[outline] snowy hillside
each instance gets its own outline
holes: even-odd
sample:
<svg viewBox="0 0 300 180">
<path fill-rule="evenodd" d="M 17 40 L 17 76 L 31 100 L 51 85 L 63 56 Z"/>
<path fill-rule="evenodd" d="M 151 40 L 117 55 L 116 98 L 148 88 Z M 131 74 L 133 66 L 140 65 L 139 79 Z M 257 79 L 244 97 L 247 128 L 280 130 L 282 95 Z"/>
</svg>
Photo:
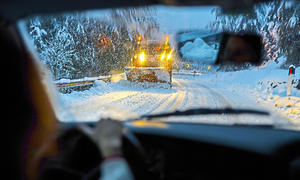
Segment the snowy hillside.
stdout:
<svg viewBox="0 0 300 180">
<path fill-rule="evenodd" d="M 286 96 L 288 77 L 288 71 L 279 68 L 280 65 L 278 65 L 275 63 L 270 63 L 269 65 L 263 68 L 254 68 L 250 70 L 246 70 L 234 72 L 218 72 L 215 76 L 209 75 L 205 75 L 201 78 L 201 82 L 208 85 L 229 96 L 233 100 L 242 105 L 248 103 L 247 99 L 249 98 L 256 101 L 256 103 L 264 106 L 273 111 L 280 112 L 284 116 L 288 117 L 290 121 L 296 123 L 300 123 L 300 90 L 295 88 L 296 84 L 293 84 L 292 93 L 290 97 Z M 296 68 L 296 74 L 295 79 L 300 77 L 300 68 Z M 238 98 L 237 94 L 240 94 L 241 99 Z"/>
</svg>

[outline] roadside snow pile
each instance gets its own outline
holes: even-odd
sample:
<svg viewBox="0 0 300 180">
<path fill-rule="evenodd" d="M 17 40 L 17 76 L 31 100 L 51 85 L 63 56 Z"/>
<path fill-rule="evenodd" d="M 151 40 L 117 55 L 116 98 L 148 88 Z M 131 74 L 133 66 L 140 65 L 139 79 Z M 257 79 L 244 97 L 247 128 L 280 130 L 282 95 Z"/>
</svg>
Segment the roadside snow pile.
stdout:
<svg viewBox="0 0 300 180">
<path fill-rule="evenodd" d="M 215 62 L 218 51 L 213 49 L 213 48 L 206 44 L 201 38 L 197 38 L 192 42 L 187 42 L 180 50 L 180 51 L 182 54 L 184 59 L 189 60 L 202 61 L 200 62 L 207 63 L 211 63 Z"/>
<path fill-rule="evenodd" d="M 286 94 L 287 88 L 287 80 L 283 81 L 276 82 L 267 80 L 268 81 L 261 81 L 258 83 L 257 90 L 261 92 L 257 100 L 258 103 L 263 103 L 270 104 L 276 108 L 277 109 L 283 114 L 287 116 L 292 120 L 299 123 L 300 121 L 300 91 L 295 88 L 296 84 L 294 83 L 292 87 L 291 96 L 287 96 Z"/>
<path fill-rule="evenodd" d="M 236 99 L 237 102 L 242 104 L 245 100 L 239 100 L 233 97 L 238 94 L 243 96 L 243 97 L 252 99 L 258 103 L 266 106 L 267 107 L 271 107 L 271 109 L 289 118 L 292 123 L 300 124 L 300 90 L 296 89 L 296 80 L 292 87 L 291 96 L 287 97 L 286 93 L 287 89 L 288 75 L 288 70 L 279 69 L 279 65 L 276 66 L 272 63 L 265 67 L 260 69 L 258 68 L 254 68 L 250 70 L 246 70 L 233 72 L 219 72 L 213 76 L 209 74 L 205 74 L 199 77 L 199 81 L 206 85 L 232 97 L 231 99 Z M 295 79 L 300 78 L 300 68 L 297 67 Z"/>
<path fill-rule="evenodd" d="M 300 98 L 298 97 L 280 97 L 275 95 L 274 97 L 274 101 L 272 101 L 276 104 L 274 104 L 277 108 L 288 116 L 293 120 L 297 120 L 298 121 L 295 121 L 299 123 L 300 117 Z"/>
<path fill-rule="evenodd" d="M 90 77 L 86 77 L 79 79 L 62 79 L 54 81 L 54 83 L 58 84 L 62 83 L 60 84 L 67 83 L 73 83 L 85 81 L 94 81 L 99 79 L 103 79 L 112 77 L 112 75 L 108 75 L 106 76 Z"/>
<path fill-rule="evenodd" d="M 293 81 L 291 92 L 291 96 L 287 96 L 288 76 L 288 70 L 279 69 L 276 63 L 273 62 L 261 70 L 266 73 L 264 78 L 257 83 L 256 89 L 259 93 L 257 101 L 259 103 L 264 103 L 272 106 L 276 109 L 282 114 L 286 116 L 290 119 L 292 123 L 300 123 L 300 91 L 296 87 L 298 83 L 300 76 L 300 68 L 296 68 L 296 74 Z"/>
</svg>

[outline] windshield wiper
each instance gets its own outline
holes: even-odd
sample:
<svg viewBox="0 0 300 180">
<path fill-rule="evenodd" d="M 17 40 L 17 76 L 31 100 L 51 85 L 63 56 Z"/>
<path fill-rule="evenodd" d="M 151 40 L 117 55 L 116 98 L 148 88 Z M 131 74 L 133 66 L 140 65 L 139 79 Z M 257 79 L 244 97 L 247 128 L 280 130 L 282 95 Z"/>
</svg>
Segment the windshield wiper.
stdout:
<svg viewBox="0 0 300 180">
<path fill-rule="evenodd" d="M 266 116 L 270 114 L 269 113 L 265 111 L 252 110 L 248 109 L 236 109 L 228 108 L 218 109 L 202 108 L 199 108 L 195 109 L 191 109 L 183 111 L 177 111 L 169 113 L 156 114 L 152 115 L 144 115 L 139 118 L 139 119 L 143 119 L 150 120 L 154 118 L 158 118 L 174 116 L 182 116 L 201 115 L 209 115 L 218 114 L 222 115 L 229 114 L 235 115 L 244 114 L 266 115 Z"/>
</svg>

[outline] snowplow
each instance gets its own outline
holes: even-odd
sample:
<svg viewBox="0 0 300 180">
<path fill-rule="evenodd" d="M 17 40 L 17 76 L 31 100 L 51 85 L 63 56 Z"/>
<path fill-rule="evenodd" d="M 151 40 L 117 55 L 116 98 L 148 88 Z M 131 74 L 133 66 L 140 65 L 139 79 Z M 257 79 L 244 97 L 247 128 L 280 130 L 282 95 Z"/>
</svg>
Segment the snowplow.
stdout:
<svg viewBox="0 0 300 180">
<path fill-rule="evenodd" d="M 151 82 L 168 83 L 171 87 L 172 81 L 172 73 L 173 55 L 172 56 L 173 49 L 170 47 L 168 35 L 165 40 L 161 41 L 157 40 L 143 40 L 139 35 L 135 50 L 134 55 L 131 59 L 129 65 L 125 68 L 125 72 L 127 80 L 131 81 L 146 82 Z"/>
</svg>

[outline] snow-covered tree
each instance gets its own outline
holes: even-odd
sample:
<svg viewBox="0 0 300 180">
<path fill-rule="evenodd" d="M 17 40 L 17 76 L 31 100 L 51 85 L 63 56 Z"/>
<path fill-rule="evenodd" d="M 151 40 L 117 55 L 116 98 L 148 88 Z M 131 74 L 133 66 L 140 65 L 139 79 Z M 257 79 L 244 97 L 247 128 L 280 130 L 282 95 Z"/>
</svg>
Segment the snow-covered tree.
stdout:
<svg viewBox="0 0 300 180">
<path fill-rule="evenodd" d="M 285 65 L 284 63 L 284 67 L 287 67 L 292 64 L 296 66 L 300 66 L 300 4 L 297 5 L 290 2 L 285 2 L 281 4 L 281 8 L 278 9 L 278 20 L 280 23 L 280 27 L 281 27 L 278 31 L 278 44 L 282 53 L 286 55 L 287 59 Z"/>
<path fill-rule="evenodd" d="M 70 73 L 73 69 L 73 65 L 72 61 L 76 56 L 76 52 L 74 48 L 73 49 L 74 40 L 68 30 L 67 17 L 34 17 L 36 18 L 29 20 L 30 34 L 33 37 L 34 43 L 40 55 L 42 62 L 47 65 L 47 66 L 55 77 L 62 76 L 66 77 L 70 77 Z"/>
<path fill-rule="evenodd" d="M 299 6 L 295 6 L 290 2 L 285 0 L 283 1 L 273 1 L 255 6 L 253 11 L 247 12 L 241 15 L 239 14 L 223 14 L 221 8 L 216 8 L 212 11 L 216 16 L 215 20 L 208 25 L 208 28 L 214 31 L 221 30 L 221 31 L 240 32 L 246 31 L 247 32 L 252 32 L 262 35 L 264 47 L 263 52 L 263 60 L 267 61 L 271 60 L 276 61 L 279 56 L 284 55 L 288 58 L 286 64 L 292 63 L 299 66 L 299 40 L 300 42 L 299 33 L 300 29 L 299 22 L 300 13 Z"/>
<path fill-rule="evenodd" d="M 125 66 L 132 56 L 134 49 L 133 45 L 136 40 L 136 35 L 141 32 L 150 34 L 149 28 L 152 29 L 158 28 L 157 22 L 150 16 L 152 9 L 146 8 L 139 8 L 112 10 L 107 16 L 97 17 L 93 17 L 77 13 L 65 15 L 37 16 L 29 19 L 27 23 L 29 32 L 32 37 L 36 48 L 40 55 L 42 61 L 49 69 L 53 75 L 54 79 L 67 78 L 81 78 L 87 76 L 95 76 L 108 74 L 113 70 L 122 70 Z M 103 41 L 108 43 L 103 47 Z"/>
</svg>

